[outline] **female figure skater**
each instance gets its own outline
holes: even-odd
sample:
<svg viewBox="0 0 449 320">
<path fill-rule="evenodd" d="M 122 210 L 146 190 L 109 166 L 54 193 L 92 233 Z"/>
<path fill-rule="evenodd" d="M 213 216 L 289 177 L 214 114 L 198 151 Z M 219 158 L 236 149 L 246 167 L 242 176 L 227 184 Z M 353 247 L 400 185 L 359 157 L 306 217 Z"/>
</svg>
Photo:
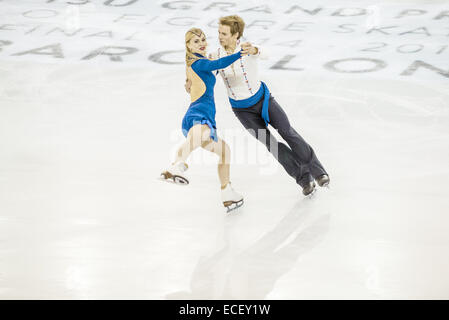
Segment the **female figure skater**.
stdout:
<svg viewBox="0 0 449 320">
<path fill-rule="evenodd" d="M 230 148 L 224 141 L 217 136 L 215 117 L 216 112 L 213 91 L 216 79 L 212 71 L 225 68 L 247 53 L 244 49 L 226 57 L 212 61 L 205 58 L 207 45 L 205 34 L 200 29 L 192 28 L 185 34 L 186 56 L 186 74 L 191 84 L 190 91 L 191 103 L 182 121 L 182 130 L 187 139 L 177 151 L 175 162 L 160 175 L 164 180 L 172 180 L 177 183 L 188 184 L 188 180 L 184 174 L 188 167 L 185 162 L 191 152 L 200 147 L 219 155 L 218 173 L 221 184 L 221 195 L 224 206 L 230 211 L 243 205 L 243 197 L 232 189 L 230 181 Z"/>
</svg>

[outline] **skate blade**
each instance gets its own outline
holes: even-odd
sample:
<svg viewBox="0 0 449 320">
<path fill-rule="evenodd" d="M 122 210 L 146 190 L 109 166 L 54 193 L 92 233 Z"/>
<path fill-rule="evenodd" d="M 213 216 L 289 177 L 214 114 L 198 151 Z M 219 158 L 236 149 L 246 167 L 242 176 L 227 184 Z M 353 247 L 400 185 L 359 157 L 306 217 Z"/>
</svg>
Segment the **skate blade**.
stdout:
<svg viewBox="0 0 449 320">
<path fill-rule="evenodd" d="M 167 172 L 163 172 L 160 176 L 160 180 L 179 185 L 188 185 L 189 183 L 190 182 L 186 179 L 182 177 L 175 175 L 170 174 L 172 173 Z"/>
<path fill-rule="evenodd" d="M 315 189 L 310 193 L 311 194 L 305 195 L 305 197 L 310 199 L 314 198 L 317 191 L 317 188 L 313 188 Z"/>
<path fill-rule="evenodd" d="M 244 203 L 244 201 L 242 200 L 237 202 L 229 201 L 223 203 L 224 205 L 227 209 L 227 213 L 228 213 L 237 209 L 241 207 Z"/>
<path fill-rule="evenodd" d="M 324 183 L 321 187 L 320 185 L 320 187 L 331 189 L 330 188 L 329 182 Z"/>
</svg>

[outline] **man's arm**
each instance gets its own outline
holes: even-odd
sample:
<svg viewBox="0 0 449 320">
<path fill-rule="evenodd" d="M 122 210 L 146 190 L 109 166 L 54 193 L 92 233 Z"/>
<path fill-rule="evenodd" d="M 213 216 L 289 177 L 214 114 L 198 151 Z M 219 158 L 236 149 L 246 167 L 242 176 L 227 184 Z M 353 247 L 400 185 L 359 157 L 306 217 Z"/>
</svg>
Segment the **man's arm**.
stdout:
<svg viewBox="0 0 449 320">
<path fill-rule="evenodd" d="M 260 49 L 260 46 L 253 46 L 250 42 L 246 42 L 241 45 L 242 49 L 246 49 L 252 56 L 260 57 L 262 59 L 267 59 L 268 57 L 265 51 Z"/>
</svg>

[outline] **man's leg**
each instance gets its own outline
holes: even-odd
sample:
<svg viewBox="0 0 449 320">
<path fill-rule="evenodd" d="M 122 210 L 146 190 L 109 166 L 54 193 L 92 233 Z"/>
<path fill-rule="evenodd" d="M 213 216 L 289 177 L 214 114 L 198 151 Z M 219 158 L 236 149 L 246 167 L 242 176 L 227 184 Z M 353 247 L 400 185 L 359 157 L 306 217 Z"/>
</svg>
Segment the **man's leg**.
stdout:
<svg viewBox="0 0 449 320">
<path fill-rule="evenodd" d="M 277 140 L 266 127 L 264 122 L 259 113 L 252 112 L 245 109 L 233 109 L 236 116 L 245 128 L 254 136 L 268 148 L 268 149 L 279 162 L 290 176 L 292 176 L 301 186 L 305 186 L 297 179 L 300 168 L 295 155 L 290 148 L 283 143 L 277 141 Z M 305 181 L 306 184 L 308 181 Z"/>
<path fill-rule="evenodd" d="M 296 157 L 296 159 L 300 164 L 300 172 L 298 177 L 301 182 L 310 180 L 309 174 L 316 178 L 324 174 L 327 174 L 324 168 L 318 159 L 313 149 L 296 131 L 291 125 L 285 112 L 284 111 L 272 96 L 270 96 L 269 114 L 270 120 L 270 125 L 277 129 L 281 137 L 288 143 Z"/>
</svg>

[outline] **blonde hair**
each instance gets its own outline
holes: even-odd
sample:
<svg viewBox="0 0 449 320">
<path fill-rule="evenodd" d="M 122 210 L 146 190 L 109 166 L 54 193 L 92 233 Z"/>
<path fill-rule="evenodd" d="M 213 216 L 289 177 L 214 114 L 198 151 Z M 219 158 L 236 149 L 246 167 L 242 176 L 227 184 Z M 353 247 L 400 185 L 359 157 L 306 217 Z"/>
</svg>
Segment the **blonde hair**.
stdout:
<svg viewBox="0 0 449 320">
<path fill-rule="evenodd" d="M 236 15 L 231 15 L 229 16 L 221 17 L 219 20 L 219 24 L 228 26 L 230 27 L 231 35 L 235 35 L 238 31 L 239 34 L 238 39 L 243 35 L 244 27 L 245 29 L 245 24 L 243 20 L 240 16 Z"/>
<path fill-rule="evenodd" d="M 186 32 L 185 37 L 186 57 L 185 56 L 186 62 L 186 64 L 189 68 L 196 60 L 201 59 L 198 57 L 189 49 L 188 44 L 193 37 L 196 36 L 201 37 L 202 33 L 203 35 L 204 33 L 201 29 L 197 28 L 191 28 Z"/>
</svg>

